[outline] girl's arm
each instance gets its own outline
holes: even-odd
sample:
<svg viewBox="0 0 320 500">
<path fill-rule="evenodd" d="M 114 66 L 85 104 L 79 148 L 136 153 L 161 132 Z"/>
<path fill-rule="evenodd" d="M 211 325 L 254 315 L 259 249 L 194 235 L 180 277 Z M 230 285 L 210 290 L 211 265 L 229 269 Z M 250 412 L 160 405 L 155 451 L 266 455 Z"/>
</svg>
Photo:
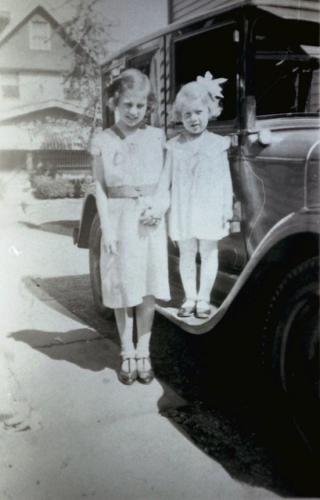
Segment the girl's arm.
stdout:
<svg viewBox="0 0 320 500">
<path fill-rule="evenodd" d="M 149 225 L 153 225 L 159 223 L 162 217 L 164 216 L 170 205 L 171 170 L 172 170 L 171 152 L 165 149 L 164 150 L 164 165 L 161 172 L 157 186 L 152 198 L 152 205 L 143 211 L 140 220 L 143 224 Z"/>
<path fill-rule="evenodd" d="M 227 152 L 226 150 L 223 154 L 222 163 L 221 167 L 222 167 L 224 173 L 223 194 L 223 211 L 224 219 L 225 223 L 233 218 L 233 189 L 230 169 Z"/>
<path fill-rule="evenodd" d="M 117 253 L 117 242 L 114 233 L 110 217 L 108 202 L 108 199 L 106 194 L 105 185 L 104 168 L 103 161 L 101 153 L 99 154 L 95 151 L 92 155 L 93 165 L 93 169 L 95 181 L 96 195 L 96 199 L 104 245 L 108 253 Z"/>
<path fill-rule="evenodd" d="M 172 177 L 172 154 L 170 150 L 165 150 L 165 157 L 164 166 L 162 170 L 154 197 L 153 209 L 156 214 L 160 217 L 164 216 L 164 215 L 170 206 L 170 193 Z"/>
</svg>

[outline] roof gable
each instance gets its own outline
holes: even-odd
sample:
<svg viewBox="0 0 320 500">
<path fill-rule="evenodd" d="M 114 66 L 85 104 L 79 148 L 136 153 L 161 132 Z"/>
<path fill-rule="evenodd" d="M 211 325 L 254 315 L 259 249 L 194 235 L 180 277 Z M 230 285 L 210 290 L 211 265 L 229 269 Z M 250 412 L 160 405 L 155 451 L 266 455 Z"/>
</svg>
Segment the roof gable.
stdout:
<svg viewBox="0 0 320 500">
<path fill-rule="evenodd" d="M 77 50 L 84 51 L 78 43 L 70 38 L 65 31 L 62 25 L 43 7 L 43 6 L 39 5 L 34 8 L 21 20 L 11 27 L 9 25 L 9 30 L 4 33 L 2 39 L 0 36 L 0 48 L 6 43 L 24 26 L 31 20 L 34 16 L 39 15 L 45 19 L 49 23 L 56 33 L 60 35 L 64 42 L 72 48 L 77 48 Z"/>
<path fill-rule="evenodd" d="M 5 71 L 37 71 L 68 72 L 73 64 L 74 58 L 80 57 L 87 61 L 90 60 L 93 64 L 97 64 L 88 52 L 82 47 L 78 41 L 72 39 L 66 32 L 62 24 L 57 21 L 43 6 L 38 6 L 33 9 L 18 22 L 10 28 L 2 38 L 0 36 L 0 70 Z M 49 24 L 51 31 L 51 36 L 50 49 L 46 50 L 34 50 L 30 45 L 30 23 L 40 18 L 44 20 Z"/>
</svg>

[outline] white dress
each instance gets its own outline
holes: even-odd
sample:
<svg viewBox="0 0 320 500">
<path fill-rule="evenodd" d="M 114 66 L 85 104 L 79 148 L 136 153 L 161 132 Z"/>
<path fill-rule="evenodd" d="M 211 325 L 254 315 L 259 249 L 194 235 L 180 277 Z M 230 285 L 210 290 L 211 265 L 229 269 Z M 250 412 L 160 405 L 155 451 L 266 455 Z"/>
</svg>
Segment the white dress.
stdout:
<svg viewBox="0 0 320 500">
<path fill-rule="evenodd" d="M 230 145 L 229 139 L 210 132 L 204 131 L 200 138 L 193 141 L 186 141 L 183 134 L 179 135 L 168 141 L 167 146 L 167 163 L 166 167 L 171 183 L 171 201 L 169 215 L 169 233 L 172 240 L 184 240 L 192 238 L 214 240 L 219 240 L 228 234 L 228 225 L 226 221 L 232 217 L 232 206 L 233 192 L 227 152 Z"/>
<path fill-rule="evenodd" d="M 143 209 L 152 204 L 152 196 L 145 196 L 138 198 L 112 198 L 103 193 L 103 208 L 98 206 L 102 231 L 102 236 L 105 240 L 114 239 L 118 241 L 118 251 L 117 255 L 107 253 L 103 244 L 101 246 L 101 257 L 100 261 L 102 289 L 102 296 L 104 305 L 111 308 L 133 307 L 141 303 L 145 295 L 152 295 L 159 299 L 170 300 L 168 273 L 167 239 L 165 224 L 163 218 L 157 227 L 144 225 L 139 221 Z M 94 137 L 91 147 L 92 154 L 102 156 L 104 182 L 106 187 L 125 186 L 143 186 L 158 183 L 163 166 L 164 137 L 161 130 L 153 127 L 145 127 L 124 138 L 119 137 L 112 129 L 105 130 Z"/>
</svg>

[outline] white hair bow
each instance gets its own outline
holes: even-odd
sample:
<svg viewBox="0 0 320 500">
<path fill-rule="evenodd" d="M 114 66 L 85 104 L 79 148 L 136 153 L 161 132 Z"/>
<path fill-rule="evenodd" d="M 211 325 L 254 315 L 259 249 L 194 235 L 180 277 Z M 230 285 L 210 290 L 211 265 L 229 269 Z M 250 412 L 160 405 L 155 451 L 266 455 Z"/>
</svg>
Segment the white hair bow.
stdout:
<svg viewBox="0 0 320 500">
<path fill-rule="evenodd" d="M 221 85 L 227 81 L 227 79 L 223 78 L 221 78 L 213 79 L 213 75 L 209 72 L 211 71 L 206 71 L 204 77 L 200 76 L 197 76 L 196 80 L 199 84 L 204 86 L 208 92 L 211 98 L 214 99 L 215 97 L 219 97 L 221 98 L 223 97 L 222 92 Z"/>
</svg>

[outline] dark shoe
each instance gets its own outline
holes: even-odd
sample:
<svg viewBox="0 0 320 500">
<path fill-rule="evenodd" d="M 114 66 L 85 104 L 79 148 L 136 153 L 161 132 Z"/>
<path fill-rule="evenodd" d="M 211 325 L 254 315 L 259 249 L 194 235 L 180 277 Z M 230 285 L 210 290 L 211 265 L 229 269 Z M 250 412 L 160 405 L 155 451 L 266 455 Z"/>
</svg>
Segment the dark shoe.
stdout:
<svg viewBox="0 0 320 500">
<path fill-rule="evenodd" d="M 191 317 L 194 313 L 196 308 L 196 304 L 194 301 L 193 305 L 186 305 L 186 304 L 191 301 L 185 301 L 179 309 L 177 313 L 177 316 L 180 317 Z"/>
<path fill-rule="evenodd" d="M 204 301 L 198 301 L 196 307 L 196 312 L 195 314 L 197 318 L 202 319 L 207 319 L 209 318 L 211 313 L 211 309 L 210 304 Z"/>
<path fill-rule="evenodd" d="M 136 362 L 135 358 L 128 357 L 122 358 L 122 360 L 121 367 L 118 374 L 119 381 L 126 385 L 130 385 L 136 380 L 138 375 L 137 371 Z M 127 361 L 128 363 L 128 371 L 123 369 L 123 364 Z"/>
<path fill-rule="evenodd" d="M 154 373 L 151 367 L 150 357 L 140 357 L 142 358 L 137 358 L 137 371 L 138 379 L 141 383 L 148 384 L 154 379 Z"/>
</svg>

